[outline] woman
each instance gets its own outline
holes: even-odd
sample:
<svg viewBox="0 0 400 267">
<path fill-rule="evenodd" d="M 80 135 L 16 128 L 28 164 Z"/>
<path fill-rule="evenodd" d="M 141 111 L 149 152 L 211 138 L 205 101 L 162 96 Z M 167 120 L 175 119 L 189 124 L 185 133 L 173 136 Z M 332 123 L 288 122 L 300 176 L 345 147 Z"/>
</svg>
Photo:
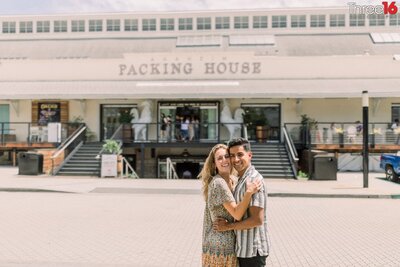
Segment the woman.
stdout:
<svg viewBox="0 0 400 267">
<path fill-rule="evenodd" d="M 212 229 L 212 222 L 219 217 L 224 218 L 230 222 L 234 220 L 240 220 L 247 209 L 251 199 L 252 194 L 256 193 L 261 187 L 262 181 L 258 181 L 253 183 L 247 182 L 247 190 L 241 203 L 236 204 L 235 200 L 232 193 L 233 189 L 233 179 L 232 170 L 229 153 L 226 145 L 218 144 L 213 147 L 206 160 L 203 168 L 199 176 L 203 183 L 203 192 L 206 202 L 203 225 L 203 242 L 202 247 L 203 251 L 202 258 L 202 265 L 209 267 L 213 266 L 230 267 L 237 267 L 237 261 L 235 251 L 235 235 L 233 231 L 218 232 Z"/>
</svg>

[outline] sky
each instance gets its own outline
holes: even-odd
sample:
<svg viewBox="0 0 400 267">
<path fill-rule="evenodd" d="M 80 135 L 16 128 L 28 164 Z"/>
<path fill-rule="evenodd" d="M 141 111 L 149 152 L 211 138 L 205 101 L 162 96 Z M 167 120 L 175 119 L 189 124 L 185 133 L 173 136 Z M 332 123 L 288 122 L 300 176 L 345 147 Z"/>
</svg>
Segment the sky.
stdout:
<svg viewBox="0 0 400 267">
<path fill-rule="evenodd" d="M 382 1 L 370 0 L 271 0 L 0 0 L 0 15 L 18 15 L 33 14 L 86 13 L 109 12 L 161 11 L 204 10 L 244 9 L 267 8 L 302 7 L 328 7 L 347 6 L 347 2 L 354 2 L 358 5 L 363 5 L 367 4 L 380 5 Z"/>
</svg>

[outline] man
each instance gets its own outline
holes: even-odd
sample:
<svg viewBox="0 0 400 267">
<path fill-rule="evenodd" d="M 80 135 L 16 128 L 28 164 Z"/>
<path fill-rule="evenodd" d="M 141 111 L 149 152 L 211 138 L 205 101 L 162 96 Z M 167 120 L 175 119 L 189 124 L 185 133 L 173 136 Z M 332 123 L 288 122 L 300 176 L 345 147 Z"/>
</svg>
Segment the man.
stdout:
<svg viewBox="0 0 400 267">
<path fill-rule="evenodd" d="M 267 196 L 264 184 L 259 192 L 253 195 L 249 207 L 242 220 L 237 222 L 229 223 L 224 219 L 220 218 L 214 222 L 214 229 L 220 231 L 235 230 L 236 236 L 236 254 L 238 258 L 240 267 L 250 266 L 253 267 L 266 265 L 266 258 L 269 253 L 269 247 L 267 237 L 266 204 Z M 252 153 L 250 149 L 249 141 L 243 138 L 232 139 L 228 144 L 228 147 L 230 155 L 231 163 L 238 173 L 239 177 L 237 185 L 234 191 L 234 196 L 237 203 L 241 201 L 246 189 L 246 180 L 249 179 L 252 181 L 263 178 L 251 164 Z"/>
</svg>

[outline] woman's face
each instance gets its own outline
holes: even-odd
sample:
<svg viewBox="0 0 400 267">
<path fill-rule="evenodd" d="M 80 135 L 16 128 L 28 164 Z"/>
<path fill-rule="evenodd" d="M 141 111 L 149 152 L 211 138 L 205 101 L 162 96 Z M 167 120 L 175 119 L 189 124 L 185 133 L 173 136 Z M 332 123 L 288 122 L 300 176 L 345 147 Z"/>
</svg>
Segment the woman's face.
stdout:
<svg viewBox="0 0 400 267">
<path fill-rule="evenodd" d="M 219 148 L 215 153 L 215 163 L 219 174 L 229 173 L 231 172 L 231 168 L 230 157 L 228 152 L 227 149 L 221 148 Z"/>
</svg>

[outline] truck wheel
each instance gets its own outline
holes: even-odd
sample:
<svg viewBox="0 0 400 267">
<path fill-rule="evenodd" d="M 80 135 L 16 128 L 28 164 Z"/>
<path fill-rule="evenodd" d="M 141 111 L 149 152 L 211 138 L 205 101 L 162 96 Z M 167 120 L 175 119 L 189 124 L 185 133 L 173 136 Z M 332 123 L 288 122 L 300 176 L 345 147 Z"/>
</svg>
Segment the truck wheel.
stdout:
<svg viewBox="0 0 400 267">
<path fill-rule="evenodd" d="M 390 181 L 395 182 L 398 180 L 398 176 L 394 171 L 392 166 L 386 166 L 385 172 L 386 174 L 386 179 Z"/>
</svg>

